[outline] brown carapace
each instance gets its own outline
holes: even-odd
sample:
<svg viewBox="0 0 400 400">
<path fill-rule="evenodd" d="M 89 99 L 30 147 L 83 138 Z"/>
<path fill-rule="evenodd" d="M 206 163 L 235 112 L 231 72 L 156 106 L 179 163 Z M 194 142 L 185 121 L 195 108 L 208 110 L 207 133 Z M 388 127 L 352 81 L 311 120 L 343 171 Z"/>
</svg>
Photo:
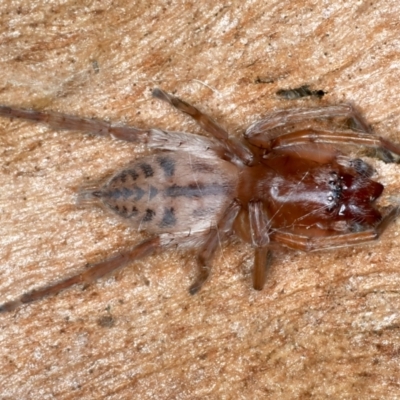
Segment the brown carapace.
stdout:
<svg viewBox="0 0 400 400">
<path fill-rule="evenodd" d="M 149 237 L 133 248 L 91 266 L 83 272 L 50 285 L 26 293 L 16 300 L 6 302 L 0 306 L 2 312 L 14 310 L 19 306 L 56 293 L 75 284 L 87 284 L 123 266 L 168 247 L 196 250 L 198 270 L 196 278 L 188 290 L 192 294 L 198 292 L 209 276 L 212 258 L 220 242 L 233 234 L 254 246 L 253 288 L 261 290 L 265 282 L 270 250 L 274 244 L 306 251 L 326 249 L 365 243 L 377 239 L 399 212 L 399 206 L 391 207 L 383 216 L 373 204 L 383 191 L 383 185 L 370 179 L 374 172 L 371 166 L 360 159 L 352 159 L 337 149 L 345 145 L 363 146 L 376 149 L 376 154 L 387 162 L 392 162 L 400 153 L 400 147 L 372 133 L 367 123 L 352 105 L 344 104 L 315 108 L 297 108 L 272 112 L 248 128 L 242 141 L 230 138 L 228 132 L 209 117 L 191 105 L 156 88 L 153 95 L 192 117 L 209 134 L 209 138 L 195 134 L 115 125 L 103 121 L 50 112 L 44 112 L 0 106 L 1 116 L 45 123 L 54 129 L 78 130 L 147 145 L 156 154 L 142 158 L 116 173 L 109 181 L 100 187 L 83 189 L 78 196 L 80 204 L 97 204 L 119 216 L 135 229 L 146 232 Z M 315 120 L 330 120 L 334 118 L 341 118 L 351 123 L 352 130 L 333 130 L 307 127 L 299 130 L 292 128 L 297 124 Z"/>
</svg>

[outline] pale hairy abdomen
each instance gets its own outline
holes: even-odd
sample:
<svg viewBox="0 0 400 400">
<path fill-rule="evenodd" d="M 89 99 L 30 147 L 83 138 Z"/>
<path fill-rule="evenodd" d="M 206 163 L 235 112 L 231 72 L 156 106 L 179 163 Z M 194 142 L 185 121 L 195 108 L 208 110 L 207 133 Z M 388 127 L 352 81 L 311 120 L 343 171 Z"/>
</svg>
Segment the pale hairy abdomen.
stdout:
<svg viewBox="0 0 400 400">
<path fill-rule="evenodd" d="M 237 167 L 226 161 L 217 158 L 203 157 L 183 152 L 163 152 L 150 156 L 144 157 L 115 174 L 108 182 L 99 189 L 85 194 L 101 201 L 105 207 L 123 218 L 139 230 L 153 234 L 168 233 L 180 233 L 195 234 L 203 232 L 214 226 L 237 193 L 238 173 Z"/>
</svg>

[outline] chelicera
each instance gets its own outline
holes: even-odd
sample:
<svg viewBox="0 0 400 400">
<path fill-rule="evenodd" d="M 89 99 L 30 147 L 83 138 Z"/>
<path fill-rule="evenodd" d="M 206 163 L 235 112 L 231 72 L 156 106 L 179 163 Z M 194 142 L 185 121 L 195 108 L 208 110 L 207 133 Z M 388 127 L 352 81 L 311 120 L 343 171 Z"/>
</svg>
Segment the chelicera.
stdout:
<svg viewBox="0 0 400 400">
<path fill-rule="evenodd" d="M 153 95 L 193 118 L 211 137 L 186 133 L 115 125 L 104 121 L 62 114 L 0 106 L 1 116 L 45 123 L 54 129 L 78 130 L 131 142 L 145 144 L 156 153 L 142 158 L 116 173 L 109 181 L 99 187 L 82 189 L 78 196 L 80 203 L 99 205 L 121 217 L 135 229 L 147 232 L 148 238 L 132 248 L 91 266 L 83 272 L 50 285 L 24 294 L 19 298 L 0 305 L 0 311 L 11 311 L 23 304 L 38 300 L 79 283 L 87 284 L 125 265 L 172 246 L 197 251 L 197 275 L 189 290 L 192 295 L 199 291 L 209 276 L 213 256 L 220 242 L 233 233 L 254 247 L 254 263 L 252 277 L 254 289 L 261 290 L 265 283 L 269 254 L 275 244 L 299 250 L 310 251 L 366 243 L 378 238 L 399 213 L 398 205 L 386 210 L 383 217 L 374 204 L 384 189 L 383 185 L 371 179 L 374 169 L 361 159 L 353 159 L 336 148 L 348 144 L 373 148 L 385 162 L 392 162 L 400 153 L 400 146 L 373 134 L 368 124 L 352 105 L 346 104 L 314 108 L 295 108 L 268 113 L 265 117 L 248 128 L 242 141 L 231 138 L 226 130 L 197 108 L 159 89 L 154 89 Z M 290 129 L 298 124 L 315 120 L 329 120 L 340 117 L 351 123 L 352 129 L 337 130 L 317 128 Z"/>
</svg>

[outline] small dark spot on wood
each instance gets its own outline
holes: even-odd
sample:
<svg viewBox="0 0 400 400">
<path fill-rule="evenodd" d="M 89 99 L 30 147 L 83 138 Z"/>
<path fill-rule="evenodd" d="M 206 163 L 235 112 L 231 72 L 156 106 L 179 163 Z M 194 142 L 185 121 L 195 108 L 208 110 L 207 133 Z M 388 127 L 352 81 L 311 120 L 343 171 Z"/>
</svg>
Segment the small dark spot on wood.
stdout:
<svg viewBox="0 0 400 400">
<path fill-rule="evenodd" d="M 277 95 L 283 98 L 291 100 L 296 99 L 298 99 L 304 97 L 309 97 L 313 96 L 315 97 L 322 98 L 325 94 L 326 93 L 322 90 L 311 90 L 309 86 L 308 85 L 304 85 L 297 88 L 291 89 L 281 89 L 276 92 Z"/>
<path fill-rule="evenodd" d="M 312 93 L 316 96 L 316 97 L 321 98 L 326 94 L 326 92 L 322 90 L 317 90 Z"/>
<path fill-rule="evenodd" d="M 93 60 L 92 62 L 92 66 L 94 71 L 96 74 L 99 73 L 100 70 L 99 65 L 97 60 Z"/>
<path fill-rule="evenodd" d="M 274 83 L 274 79 L 269 77 L 257 77 L 254 82 L 256 84 L 269 84 Z"/>
<path fill-rule="evenodd" d="M 97 320 L 97 324 L 102 327 L 107 327 L 109 328 L 114 326 L 115 325 L 115 321 L 113 317 L 109 315 L 104 315 L 106 316 L 99 317 Z"/>
</svg>

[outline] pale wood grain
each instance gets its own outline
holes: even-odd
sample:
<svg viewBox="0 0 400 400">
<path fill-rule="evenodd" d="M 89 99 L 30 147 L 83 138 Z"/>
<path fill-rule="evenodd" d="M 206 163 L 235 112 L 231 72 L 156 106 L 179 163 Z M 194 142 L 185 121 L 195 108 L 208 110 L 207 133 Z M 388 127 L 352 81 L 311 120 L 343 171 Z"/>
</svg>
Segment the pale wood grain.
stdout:
<svg viewBox="0 0 400 400">
<path fill-rule="evenodd" d="M 399 354 L 400 252 L 397 223 L 374 245 L 310 254 L 286 251 L 275 252 L 269 282 L 261 293 L 251 290 L 252 249 L 235 241 L 224 246 L 216 258 L 212 278 L 198 295 L 191 297 L 187 291 L 192 278 L 193 257 L 170 251 L 127 268 L 115 278 L 104 279 L 83 292 L 79 287 L 0 317 L 0 399 L 194 399 L 397 398 L 400 394 Z M 232 1 L 223 6 L 217 2 L 151 1 L 101 1 L 83 4 L 72 1 L 46 3 L 3 0 L 0 15 L 0 102 L 132 123 L 139 127 L 158 126 L 163 128 L 201 132 L 193 123 L 150 96 L 150 89 L 159 86 L 188 100 L 208 112 L 237 136 L 269 109 L 351 101 L 359 105 L 376 132 L 398 141 L 400 90 L 399 3 L 386 0 L 364 3 L 308 1 Z M 104 177 L 144 152 L 134 145 L 72 133 L 50 131 L 40 126 L 0 119 L 0 255 L 0 293 L 2 301 L 80 269 L 140 240 L 141 236 L 101 210 L 75 208 L 76 189 L 87 181 Z M 399 167 L 375 161 L 378 177 L 388 187 L 382 204 L 399 201 Z M 328 93 L 320 100 L 283 101 L 275 95 L 277 90 L 305 84 Z"/>
</svg>

